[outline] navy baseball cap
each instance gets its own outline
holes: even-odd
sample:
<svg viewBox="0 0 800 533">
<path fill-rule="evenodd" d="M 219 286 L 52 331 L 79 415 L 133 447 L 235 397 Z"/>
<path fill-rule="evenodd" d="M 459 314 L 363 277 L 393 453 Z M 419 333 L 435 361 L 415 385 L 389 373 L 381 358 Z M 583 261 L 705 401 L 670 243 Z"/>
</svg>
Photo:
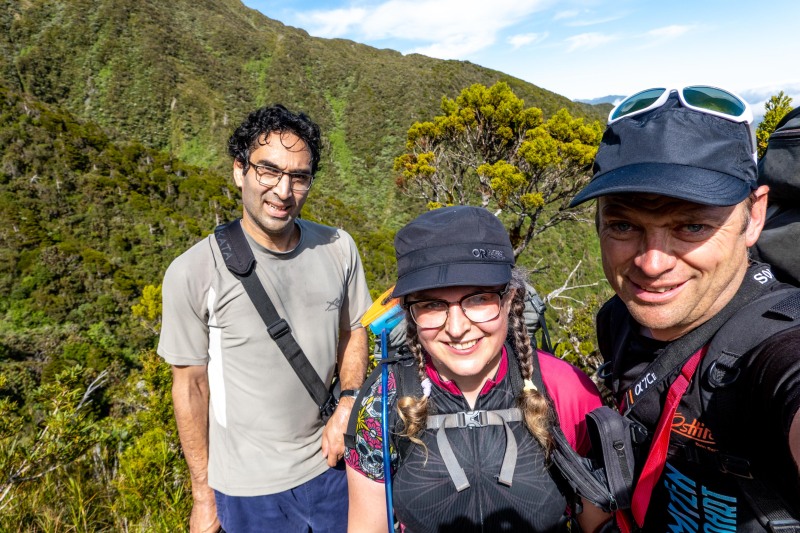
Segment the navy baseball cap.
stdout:
<svg viewBox="0 0 800 533">
<path fill-rule="evenodd" d="M 507 284 L 511 279 L 514 255 L 508 233 L 500 220 L 484 208 L 468 206 L 451 206 L 428 211 L 410 222 L 397 233 L 394 241 L 397 261 L 398 279 L 391 296 L 400 297 L 418 291 L 436 288 L 456 286 L 491 286 Z"/>
<path fill-rule="evenodd" d="M 662 195 L 707 205 L 725 206 L 738 204 L 757 188 L 757 168 L 753 153 L 754 149 L 750 125 L 744 122 L 736 122 L 683 107 L 677 95 L 671 94 L 664 105 L 647 112 L 620 119 L 606 128 L 594 162 L 594 176 L 590 182 L 570 203 L 571 208 L 591 199 L 610 194 L 645 193 Z"/>
</svg>

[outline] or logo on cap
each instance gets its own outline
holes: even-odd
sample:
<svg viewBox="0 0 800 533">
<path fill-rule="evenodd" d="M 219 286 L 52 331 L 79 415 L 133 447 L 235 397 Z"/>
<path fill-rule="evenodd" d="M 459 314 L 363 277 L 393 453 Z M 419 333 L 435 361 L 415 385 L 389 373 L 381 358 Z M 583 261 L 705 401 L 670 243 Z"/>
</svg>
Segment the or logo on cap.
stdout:
<svg viewBox="0 0 800 533">
<path fill-rule="evenodd" d="M 472 255 L 477 258 L 483 259 L 504 260 L 506 256 L 502 250 L 492 249 L 490 250 L 477 248 L 472 250 Z"/>
</svg>

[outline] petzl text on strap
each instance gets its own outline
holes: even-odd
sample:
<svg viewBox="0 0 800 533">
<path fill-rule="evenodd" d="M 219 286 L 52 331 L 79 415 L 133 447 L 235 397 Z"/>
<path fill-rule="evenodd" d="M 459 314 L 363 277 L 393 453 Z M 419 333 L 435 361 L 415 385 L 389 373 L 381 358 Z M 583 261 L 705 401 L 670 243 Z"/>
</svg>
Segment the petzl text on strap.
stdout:
<svg viewBox="0 0 800 533">
<path fill-rule="evenodd" d="M 215 230 L 215 237 L 229 271 L 241 281 L 247 293 L 266 326 L 270 336 L 278 346 L 316 404 L 324 421 L 332 414 L 336 406 L 336 401 L 310 363 L 293 336 L 290 327 L 286 321 L 280 317 L 255 272 L 255 259 L 241 227 L 240 219 L 226 224 L 218 226 Z"/>
<path fill-rule="evenodd" d="M 632 513 L 637 524 L 642 527 L 653 489 L 663 471 L 669 446 L 669 441 L 673 418 L 679 403 L 689 384 L 702 358 L 708 350 L 706 346 L 694 353 L 682 368 L 681 372 L 669 388 L 665 405 L 653 438 L 649 453 L 641 474 L 634 490 L 631 506 Z"/>
</svg>

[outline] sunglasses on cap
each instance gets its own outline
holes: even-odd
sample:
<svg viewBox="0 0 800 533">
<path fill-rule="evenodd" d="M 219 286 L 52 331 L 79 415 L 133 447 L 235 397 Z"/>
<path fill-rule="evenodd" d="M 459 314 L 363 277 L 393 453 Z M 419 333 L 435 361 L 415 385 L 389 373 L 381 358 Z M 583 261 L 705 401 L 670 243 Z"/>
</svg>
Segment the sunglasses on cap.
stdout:
<svg viewBox="0 0 800 533">
<path fill-rule="evenodd" d="M 666 102 L 673 91 L 677 92 L 679 99 L 684 107 L 703 113 L 720 117 L 735 122 L 753 123 L 753 113 L 747 102 L 737 95 L 729 91 L 715 87 L 703 85 L 694 85 L 681 88 L 652 88 L 637 93 L 626 98 L 611 111 L 608 118 L 608 126 L 626 117 L 634 116 L 662 106 Z"/>
</svg>

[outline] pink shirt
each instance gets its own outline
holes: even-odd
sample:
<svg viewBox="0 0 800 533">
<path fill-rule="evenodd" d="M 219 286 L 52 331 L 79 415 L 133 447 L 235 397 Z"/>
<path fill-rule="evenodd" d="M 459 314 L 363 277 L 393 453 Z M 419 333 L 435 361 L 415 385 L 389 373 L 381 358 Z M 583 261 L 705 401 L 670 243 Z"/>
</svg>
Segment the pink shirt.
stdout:
<svg viewBox="0 0 800 533">
<path fill-rule="evenodd" d="M 571 446 L 582 455 L 586 455 L 591 448 L 586 428 L 584 415 L 594 409 L 601 406 L 602 402 L 596 386 L 587 375 L 576 367 L 543 351 L 537 350 L 543 381 L 548 393 L 552 400 L 563 432 Z M 455 395 L 462 394 L 455 382 L 443 379 L 429 359 L 426 365 L 426 371 L 433 384 Z M 488 379 L 481 390 L 480 395 L 486 394 L 504 378 L 508 370 L 508 356 L 504 345 L 501 361 L 495 377 Z"/>
</svg>

